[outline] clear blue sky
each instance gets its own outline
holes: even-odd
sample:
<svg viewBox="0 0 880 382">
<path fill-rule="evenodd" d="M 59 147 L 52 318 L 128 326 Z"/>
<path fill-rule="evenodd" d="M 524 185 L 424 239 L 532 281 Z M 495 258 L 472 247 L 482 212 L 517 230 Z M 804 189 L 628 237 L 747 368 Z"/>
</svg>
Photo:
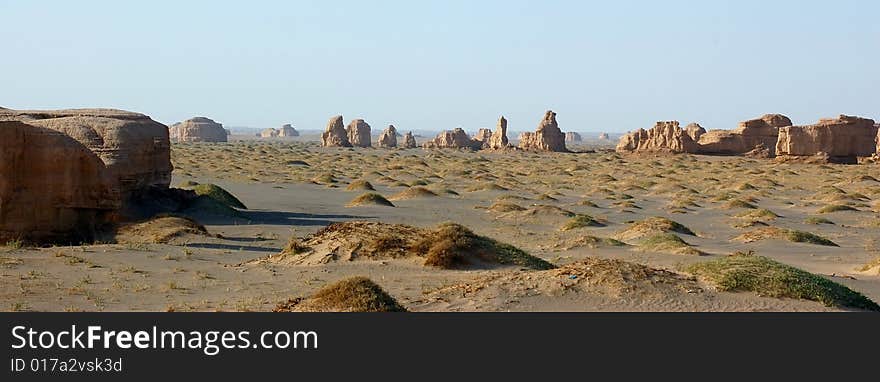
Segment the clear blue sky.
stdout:
<svg viewBox="0 0 880 382">
<path fill-rule="evenodd" d="M 562 130 L 621 132 L 651 125 L 657 120 L 697 121 L 707 128 L 733 128 L 738 121 L 770 112 L 787 114 L 797 123 L 809 123 L 821 117 L 845 113 L 880 119 L 880 1 L 422 1 L 76 1 L 0 0 L 0 106 L 15 108 L 113 107 L 143 112 L 166 124 L 202 114 L 230 126 L 272 127 L 291 122 L 299 129 L 322 129 L 330 115 L 343 114 L 346 120 L 362 116 L 376 129 L 393 122 L 399 129 L 436 130 L 460 126 L 469 130 L 493 126 L 499 114 L 507 115 L 512 131 L 533 130 L 546 108 L 556 110 Z"/>
</svg>

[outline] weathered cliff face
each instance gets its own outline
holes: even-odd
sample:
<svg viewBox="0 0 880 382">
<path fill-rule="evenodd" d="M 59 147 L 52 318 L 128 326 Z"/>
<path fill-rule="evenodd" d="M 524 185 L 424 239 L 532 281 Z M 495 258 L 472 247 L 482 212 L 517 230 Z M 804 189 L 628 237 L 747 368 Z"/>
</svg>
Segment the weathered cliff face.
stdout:
<svg viewBox="0 0 880 382">
<path fill-rule="evenodd" d="M 265 128 L 267 129 L 263 129 L 259 134 L 259 137 L 264 138 L 272 138 L 277 137 L 279 136 L 279 132 L 277 129 L 273 128 Z"/>
<path fill-rule="evenodd" d="M 325 131 L 322 135 L 321 139 L 323 147 L 353 147 L 349 140 L 348 135 L 343 123 L 343 117 L 339 115 L 333 117 L 329 120 Z"/>
<path fill-rule="evenodd" d="M 699 151 L 699 147 L 685 130 L 680 127 L 679 122 L 675 121 L 662 121 L 657 123 L 650 130 L 640 129 L 625 135 L 621 138 L 616 148 L 617 152 L 634 153 L 695 153 Z"/>
<path fill-rule="evenodd" d="M 362 119 L 355 119 L 350 122 L 346 129 L 348 137 L 348 139 L 352 146 L 357 147 L 371 147 L 371 127 Z"/>
<path fill-rule="evenodd" d="M 202 117 L 194 117 L 194 118 L 181 122 L 175 124 L 169 127 L 169 133 L 171 141 L 182 142 L 227 142 L 227 132 L 222 125 L 208 118 Z"/>
<path fill-rule="evenodd" d="M 389 125 L 382 133 L 379 138 L 379 146 L 383 148 L 397 148 L 397 130 L 393 125 Z"/>
<path fill-rule="evenodd" d="M 151 119 L 143 114 L 111 109 L 73 109 L 71 110 L 30 111 L 0 110 L 0 121 L 19 121 L 29 125 L 51 129 L 65 134 L 79 142 L 100 158 L 109 172 L 110 178 L 114 180 L 123 199 L 151 188 L 168 188 L 171 178 L 170 144 L 168 127 Z"/>
<path fill-rule="evenodd" d="M 410 149 L 415 148 L 417 147 L 417 143 L 412 133 L 413 132 L 407 132 L 404 136 L 404 142 L 402 147 L 406 149 Z"/>
<path fill-rule="evenodd" d="M 480 128 L 475 135 L 473 139 L 482 143 L 483 148 L 488 148 L 489 142 L 492 135 L 492 130 L 485 128 Z"/>
<path fill-rule="evenodd" d="M 709 154 L 734 155 L 741 155 L 764 147 L 770 156 L 775 155 L 775 149 L 780 127 L 791 126 L 791 120 L 786 116 L 779 114 L 767 114 L 759 118 L 741 122 L 736 130 L 713 130 L 701 135 L 698 142 L 702 153 Z"/>
<path fill-rule="evenodd" d="M 525 150 L 550 151 L 557 152 L 566 152 L 568 151 L 565 145 L 565 136 L 558 126 L 555 112 L 548 110 L 545 114 L 536 131 L 534 132 L 525 132 L 520 135 L 519 140 L 519 147 Z"/>
<path fill-rule="evenodd" d="M 571 143 L 578 142 L 582 142 L 583 140 L 582 136 L 579 133 L 575 132 L 565 132 L 565 142 L 573 142 Z"/>
<path fill-rule="evenodd" d="M 470 138 L 470 137 L 462 128 L 456 128 L 452 130 L 447 130 L 440 133 L 432 140 L 428 141 L 423 144 L 423 148 L 465 148 L 475 150 L 482 148 L 482 142 Z"/>
<path fill-rule="evenodd" d="M 697 123 L 689 123 L 684 129 L 688 136 L 695 142 L 699 141 L 701 136 L 706 133 L 705 129 Z"/>
<path fill-rule="evenodd" d="M 123 205 L 117 174 L 110 170 L 97 153 L 78 140 L 58 130 L 32 125 L 17 121 L 0 121 L 0 241 L 19 240 L 38 242 L 76 243 L 93 240 L 97 229 L 109 222 L 114 212 Z M 101 139 L 98 134 L 91 139 Z"/>
<path fill-rule="evenodd" d="M 790 126 L 781 128 L 776 146 L 776 155 L 785 159 L 796 157 L 828 156 L 829 161 L 837 162 L 854 163 L 858 157 L 865 157 L 870 156 L 877 152 L 877 142 L 878 129 L 873 120 L 851 116 L 841 115 L 835 119 L 822 119 L 816 124 L 804 126 Z"/>
<path fill-rule="evenodd" d="M 301 134 L 290 124 L 285 124 L 279 129 L 278 130 L 278 137 L 297 137 Z"/>
<path fill-rule="evenodd" d="M 486 143 L 487 148 L 495 150 L 500 150 L 505 149 L 510 147 L 509 141 L 507 135 L 507 121 L 505 117 L 501 116 L 498 121 L 496 127 L 495 131 L 490 136 L 487 145 Z"/>
</svg>

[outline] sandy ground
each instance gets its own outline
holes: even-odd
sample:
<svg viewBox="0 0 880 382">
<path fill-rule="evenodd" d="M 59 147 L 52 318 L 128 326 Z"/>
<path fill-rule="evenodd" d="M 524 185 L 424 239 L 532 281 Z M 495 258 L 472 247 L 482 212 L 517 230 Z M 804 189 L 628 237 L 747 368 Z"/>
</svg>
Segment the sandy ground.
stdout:
<svg viewBox="0 0 880 382">
<path fill-rule="evenodd" d="M 449 220 L 466 226 L 478 233 L 516 246 L 560 266 L 590 258 L 619 259 L 681 274 L 681 266 L 747 250 L 825 276 L 880 302 L 879 268 L 862 268 L 880 256 L 880 203 L 880 171 L 875 165 L 801 165 L 734 157 L 677 156 L 638 158 L 603 152 L 565 154 L 321 148 L 305 138 L 285 141 L 239 140 L 226 144 L 174 145 L 174 185 L 186 181 L 215 183 L 238 197 L 248 208 L 239 217 L 197 216 L 213 236 L 188 235 L 168 244 L 102 244 L 67 247 L 35 248 L 0 247 L 0 308 L 7 310 L 70 311 L 162 311 L 269 310 L 288 298 L 305 296 L 330 282 L 356 274 L 371 278 L 409 309 L 417 311 L 645 311 L 732 311 L 833 310 L 816 302 L 759 297 L 753 293 L 715 292 L 705 285 L 683 288 L 694 281 L 674 281 L 672 289 L 656 283 L 569 289 L 564 278 L 535 281 L 534 274 L 515 267 L 463 270 L 444 270 L 424 266 L 415 259 L 337 262 L 321 265 L 296 266 L 250 262 L 280 252 L 291 236 L 304 237 L 335 221 L 366 220 L 430 227 Z M 628 239 L 629 246 L 589 245 L 583 237 L 619 238 L 631 223 L 654 215 L 669 218 L 689 227 L 696 234 L 680 236 L 703 256 L 645 249 Z M 741 236 L 768 227 L 809 232 L 835 242 L 836 247 L 769 238 L 748 242 Z M 391 198 L 396 207 L 374 206 L 345 207 L 364 191 L 346 191 L 347 184 L 358 179 L 368 180 L 380 195 Z M 588 215 L 605 225 L 562 230 L 571 213 Z M 396 200 L 391 197 L 411 186 L 432 189 L 438 196 Z M 489 208 L 514 203 L 520 211 Z M 841 204 L 855 210 L 825 212 Z"/>
</svg>

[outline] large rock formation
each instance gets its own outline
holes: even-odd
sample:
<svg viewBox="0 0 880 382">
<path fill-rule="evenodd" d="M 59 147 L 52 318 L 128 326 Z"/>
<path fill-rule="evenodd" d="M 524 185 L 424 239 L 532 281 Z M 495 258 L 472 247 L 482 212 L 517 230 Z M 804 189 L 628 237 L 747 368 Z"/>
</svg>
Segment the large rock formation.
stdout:
<svg viewBox="0 0 880 382">
<path fill-rule="evenodd" d="M 278 132 L 277 136 L 280 137 L 297 137 L 301 134 L 290 124 L 284 124 L 279 130 L 278 128 Z"/>
<path fill-rule="evenodd" d="M 194 118 L 174 124 L 169 129 L 170 140 L 178 142 L 227 142 L 227 132 L 222 125 L 206 117 L 194 117 Z"/>
<path fill-rule="evenodd" d="M 357 147 L 371 147 L 371 127 L 362 119 L 353 119 L 346 128 L 348 139 L 352 146 Z"/>
<path fill-rule="evenodd" d="M 733 155 L 740 155 L 757 150 L 767 150 L 770 156 L 774 156 L 776 143 L 779 133 L 779 128 L 791 125 L 791 121 L 788 117 L 778 114 L 768 114 L 759 118 L 741 122 L 736 130 L 713 130 L 701 135 L 698 141 L 701 153 L 710 154 Z"/>
<path fill-rule="evenodd" d="M 697 123 L 690 123 L 685 127 L 685 131 L 691 138 L 694 142 L 698 142 L 702 135 L 706 133 L 705 129 Z"/>
<path fill-rule="evenodd" d="M 552 111 L 548 110 L 545 114 L 537 129 L 534 133 L 529 132 L 521 133 L 520 138 L 519 147 L 526 150 L 536 150 L 545 151 L 564 152 L 568 151 L 565 145 L 565 138 L 564 134 L 560 129 L 556 120 L 556 113 Z"/>
<path fill-rule="evenodd" d="M 464 148 L 476 150 L 482 148 L 482 142 L 472 139 L 462 128 L 456 128 L 452 130 L 447 130 L 440 133 L 432 140 L 428 141 L 423 144 L 423 148 Z"/>
<path fill-rule="evenodd" d="M 410 149 L 415 148 L 417 147 L 417 143 L 412 133 L 413 132 L 407 132 L 404 136 L 404 142 L 402 147 L 405 149 Z"/>
<path fill-rule="evenodd" d="M 565 142 L 582 142 L 582 137 L 579 133 L 575 132 L 565 132 Z"/>
<path fill-rule="evenodd" d="M 348 135 L 343 123 L 343 117 L 339 115 L 331 118 L 328 123 L 324 133 L 322 133 L 321 142 L 322 140 L 322 146 L 327 147 L 353 147 L 349 140 Z"/>
<path fill-rule="evenodd" d="M 114 220 L 129 201 L 158 190 L 168 190 L 171 174 L 169 131 L 167 127 L 141 114 L 109 109 L 79 109 L 50 111 L 26 111 L 0 110 L 0 240 L 20 239 L 38 242 L 80 242 L 94 239 L 97 228 Z"/>
<path fill-rule="evenodd" d="M 873 120 L 851 116 L 841 115 L 836 119 L 822 119 L 816 124 L 804 126 L 790 126 L 779 128 L 779 136 L 775 147 L 777 156 L 783 159 L 790 159 L 794 157 L 809 157 L 820 156 L 827 157 L 828 161 L 846 163 L 856 163 L 857 157 L 867 157 L 876 153 L 878 129 Z"/>
<path fill-rule="evenodd" d="M 487 148 L 489 144 L 489 141 L 492 135 L 492 130 L 485 128 L 479 128 L 473 139 L 482 143 L 482 148 Z"/>
<path fill-rule="evenodd" d="M 387 148 L 397 148 L 397 133 L 396 129 L 393 125 L 389 125 L 382 133 L 379 138 L 379 142 L 378 143 L 380 147 Z"/>
<path fill-rule="evenodd" d="M 259 137 L 264 138 L 271 138 L 278 137 L 279 133 L 278 129 L 272 128 L 268 128 L 263 130 L 259 133 Z"/>
<path fill-rule="evenodd" d="M 621 138 L 616 148 L 617 152 L 639 152 L 662 153 L 694 153 L 698 152 L 698 146 L 684 129 L 680 128 L 678 121 L 662 121 L 656 123 L 654 127 L 648 130 L 640 129 L 625 135 Z"/>
<path fill-rule="evenodd" d="M 168 127 L 151 119 L 143 114 L 111 109 L 73 109 L 71 110 L 30 111 L 0 110 L 0 121 L 20 121 L 29 125 L 51 129 L 68 135 L 96 154 L 102 160 L 124 200 L 135 193 L 153 188 L 168 188 L 171 178 L 170 144 Z"/>
<path fill-rule="evenodd" d="M 497 150 L 505 149 L 510 147 L 509 141 L 507 135 L 507 121 L 505 117 L 501 116 L 498 121 L 496 126 L 496 130 L 493 132 L 488 141 L 487 148 Z"/>
</svg>

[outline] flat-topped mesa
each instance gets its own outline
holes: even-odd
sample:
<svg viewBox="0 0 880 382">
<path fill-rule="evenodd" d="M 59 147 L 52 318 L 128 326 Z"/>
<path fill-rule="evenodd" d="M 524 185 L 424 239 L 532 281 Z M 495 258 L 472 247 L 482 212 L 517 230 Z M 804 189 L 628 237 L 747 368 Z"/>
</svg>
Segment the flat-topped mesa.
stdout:
<svg viewBox="0 0 880 382">
<path fill-rule="evenodd" d="M 19 121 L 29 125 L 51 129 L 65 134 L 82 144 L 99 157 L 106 167 L 110 177 L 124 200 L 153 188 L 167 189 L 171 180 L 170 140 L 168 127 L 143 114 L 113 109 L 26 110 L 7 110 L 0 111 L 0 121 Z"/>
<path fill-rule="evenodd" d="M 329 120 L 326 128 L 321 137 L 322 147 L 353 147 L 348 137 L 348 134 L 344 126 L 342 115 L 338 115 L 333 117 Z"/>
<path fill-rule="evenodd" d="M 404 136 L 404 140 L 402 148 L 406 149 L 410 149 L 417 148 L 418 146 L 416 141 L 412 133 L 413 132 L 407 132 Z"/>
<path fill-rule="evenodd" d="M 456 128 L 452 130 L 447 130 L 440 133 L 432 140 L 428 141 L 423 144 L 423 148 L 453 148 L 457 149 L 464 148 L 474 150 L 479 150 L 482 146 L 482 142 L 472 139 L 462 128 Z"/>
<path fill-rule="evenodd" d="M 731 155 L 740 155 L 759 150 L 766 150 L 766 154 L 771 157 L 775 155 L 775 148 L 779 133 L 779 128 L 792 125 L 790 118 L 780 114 L 767 114 L 759 118 L 746 121 L 740 123 L 738 128 L 734 130 L 713 130 L 701 135 L 698 141 L 701 153 L 708 154 Z"/>
<path fill-rule="evenodd" d="M 290 124 L 284 124 L 279 130 L 278 128 L 278 132 L 277 136 L 280 137 L 296 137 L 300 136 L 300 133 Z"/>
<path fill-rule="evenodd" d="M 486 146 L 488 149 L 497 150 L 501 150 L 506 149 L 510 147 L 509 141 L 507 135 L 507 121 L 505 117 L 501 116 L 498 120 L 495 131 L 491 135 Z"/>
<path fill-rule="evenodd" d="M 182 122 L 176 123 L 169 127 L 169 136 L 172 141 L 181 142 L 227 142 L 228 136 L 226 129 L 223 128 L 222 124 L 216 122 L 206 117 L 195 117 Z"/>
<path fill-rule="evenodd" d="M 389 125 L 381 134 L 378 141 L 379 147 L 386 148 L 397 148 L 397 130 L 393 125 Z"/>
<path fill-rule="evenodd" d="M 571 143 L 578 142 L 582 142 L 583 140 L 582 136 L 579 133 L 575 132 L 565 132 L 565 142 L 573 142 Z"/>
<path fill-rule="evenodd" d="M 556 119 L 556 113 L 549 109 L 545 114 L 536 131 L 534 132 L 525 132 L 520 135 L 519 147 L 525 150 L 551 151 L 556 152 L 568 152 L 565 143 L 565 136 L 558 126 Z"/>
<path fill-rule="evenodd" d="M 873 120 L 859 117 L 841 115 L 835 119 L 821 119 L 817 124 L 802 126 L 788 126 L 779 129 L 779 136 L 775 147 L 777 156 L 781 160 L 823 158 L 830 162 L 841 163 L 857 163 L 858 157 L 869 157 L 877 152 L 877 145 L 878 127 Z"/>
<path fill-rule="evenodd" d="M 492 135 L 492 130 L 485 128 L 480 128 L 475 135 L 473 139 L 482 143 L 482 148 L 488 148 L 489 142 Z"/>
<path fill-rule="evenodd" d="M 685 130 L 681 128 L 678 121 L 659 121 L 650 130 L 640 129 L 622 136 L 615 151 L 627 153 L 697 153 L 699 150 L 697 143 L 692 139 L 690 134 Z"/>
<path fill-rule="evenodd" d="M 279 130 L 278 130 L 274 128 L 266 128 L 259 133 L 260 138 L 271 138 L 278 137 L 279 135 Z"/>
<path fill-rule="evenodd" d="M 357 147 L 371 147 L 371 127 L 362 119 L 353 119 L 346 128 L 348 139 L 352 146 Z"/>
</svg>

